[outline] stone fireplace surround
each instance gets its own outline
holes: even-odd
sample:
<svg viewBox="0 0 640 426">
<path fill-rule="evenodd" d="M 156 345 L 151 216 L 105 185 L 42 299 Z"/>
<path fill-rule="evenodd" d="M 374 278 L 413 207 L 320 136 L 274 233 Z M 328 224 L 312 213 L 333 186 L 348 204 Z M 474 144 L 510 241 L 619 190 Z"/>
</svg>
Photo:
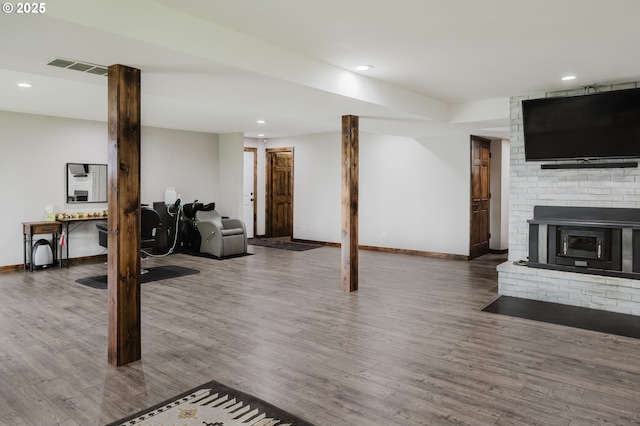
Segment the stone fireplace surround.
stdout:
<svg viewBox="0 0 640 426">
<path fill-rule="evenodd" d="M 621 276 L 594 275 L 569 271 L 522 266 L 529 260 L 529 220 L 534 219 L 534 206 L 596 207 L 640 209 L 640 168 L 591 168 L 553 169 L 541 168 L 542 162 L 526 162 L 524 158 L 521 105 L 521 100 L 555 96 L 563 96 L 584 94 L 583 88 L 577 90 L 533 94 L 511 98 L 510 180 L 509 203 L 509 260 L 498 266 L 498 294 L 503 295 L 590 308 L 635 315 L 640 315 L 640 280 Z M 626 89 L 640 87 L 638 81 L 614 86 L 598 86 L 597 91 Z M 544 163 L 566 163 L 550 161 Z"/>
<path fill-rule="evenodd" d="M 595 275 L 546 269 L 531 268 L 508 261 L 498 266 L 499 284 L 498 294 L 502 295 L 602 310 L 640 316 L 640 280 L 625 278 Z"/>
</svg>

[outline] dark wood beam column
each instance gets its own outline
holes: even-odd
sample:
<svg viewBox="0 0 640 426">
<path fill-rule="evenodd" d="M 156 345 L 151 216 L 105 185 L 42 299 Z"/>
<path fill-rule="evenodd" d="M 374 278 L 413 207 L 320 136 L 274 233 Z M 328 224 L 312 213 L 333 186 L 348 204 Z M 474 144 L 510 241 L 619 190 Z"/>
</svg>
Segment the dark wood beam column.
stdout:
<svg viewBox="0 0 640 426">
<path fill-rule="evenodd" d="M 113 65 L 108 68 L 108 228 L 108 303 L 109 315 L 108 338 L 108 362 L 116 367 L 141 359 L 140 279 L 140 74 L 140 70 L 120 65 Z"/>
<path fill-rule="evenodd" d="M 358 183 L 359 165 L 358 161 L 359 143 L 359 117 L 350 115 L 342 117 L 342 222 L 341 245 L 341 291 L 350 292 L 358 290 Z"/>
</svg>

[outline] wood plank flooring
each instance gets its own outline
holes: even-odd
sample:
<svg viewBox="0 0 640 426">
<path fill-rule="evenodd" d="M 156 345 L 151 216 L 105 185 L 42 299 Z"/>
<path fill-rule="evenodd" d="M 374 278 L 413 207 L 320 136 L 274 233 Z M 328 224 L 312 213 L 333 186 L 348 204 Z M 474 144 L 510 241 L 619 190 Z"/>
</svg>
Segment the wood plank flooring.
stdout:
<svg viewBox="0 0 640 426">
<path fill-rule="evenodd" d="M 76 284 L 75 279 L 106 273 L 106 264 L 84 264 L 65 269 L 0 274 L 0 425 L 99 425 L 108 423 L 213 379 L 254 395 L 321 426 L 486 425 L 640 425 L 640 340 L 481 312 L 497 295 L 496 265 L 504 259 L 491 254 L 469 262 L 406 255 L 360 251 L 359 291 L 349 294 L 340 292 L 340 249 L 328 246 L 299 253 L 250 245 L 251 256 L 219 261 L 180 254 L 142 261 L 145 267 L 174 264 L 201 270 L 201 274 L 142 284 L 142 360 L 118 369 L 107 364 L 107 292 Z"/>
</svg>

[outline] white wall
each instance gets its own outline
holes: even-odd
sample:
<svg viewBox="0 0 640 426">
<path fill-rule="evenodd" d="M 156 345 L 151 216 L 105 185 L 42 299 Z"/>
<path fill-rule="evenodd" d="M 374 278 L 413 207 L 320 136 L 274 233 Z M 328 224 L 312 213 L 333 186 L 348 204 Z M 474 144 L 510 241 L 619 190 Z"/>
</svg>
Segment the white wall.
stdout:
<svg viewBox="0 0 640 426">
<path fill-rule="evenodd" d="M 92 163 L 108 163 L 107 123 L 6 112 L 0 112 L 0 180 L 2 187 L 0 193 L 5 201 L 0 222 L 0 266 L 17 265 L 23 262 L 21 222 L 43 220 L 45 205 L 52 204 L 56 212 L 93 212 L 107 209 L 106 203 L 65 204 L 65 166 L 67 162 Z M 146 203 L 164 200 L 164 189 L 168 186 L 174 186 L 185 199 L 195 198 L 215 200 L 218 196 L 217 163 L 218 142 L 217 135 L 142 127 L 141 132 L 141 200 Z M 103 253 L 104 249 L 97 244 L 97 232 L 94 223 L 88 222 L 73 231 L 70 237 L 70 257 L 87 256 Z"/>
<path fill-rule="evenodd" d="M 185 204 L 198 199 L 204 203 L 215 201 L 219 197 L 218 176 L 218 135 L 147 127 L 142 127 L 141 132 L 141 202 L 151 204 L 155 201 L 164 201 L 164 193 L 166 188 L 173 187 Z"/>
<path fill-rule="evenodd" d="M 220 183 L 218 200 L 216 202 L 216 209 L 221 215 L 233 218 L 242 218 L 243 207 L 243 187 L 244 147 L 244 136 L 240 133 L 233 133 L 231 134 L 224 134 L 219 136 L 219 165 L 218 170 Z"/>
<path fill-rule="evenodd" d="M 469 254 L 470 192 L 470 139 L 468 135 L 424 138 L 419 140 L 400 137 L 369 135 L 361 140 L 360 159 L 361 216 L 360 221 L 361 244 L 385 247 L 464 255 Z"/>
<path fill-rule="evenodd" d="M 339 132 L 290 138 L 246 141 L 240 134 L 218 135 L 143 127 L 141 133 L 141 199 L 145 204 L 164 200 L 164 188 L 175 187 L 185 203 L 198 199 L 203 202 L 215 201 L 222 214 L 233 215 L 234 204 L 239 216 L 242 205 L 242 162 L 244 145 L 258 147 L 258 212 L 257 235 L 264 235 L 264 212 L 265 148 L 294 146 L 294 238 L 331 242 L 340 242 L 341 212 L 341 136 Z M 420 139 L 360 133 L 360 243 L 366 245 L 453 254 L 467 255 L 469 243 L 469 136 L 451 136 Z M 44 204 L 53 204 L 55 212 L 94 211 L 106 209 L 106 204 L 65 204 L 65 166 L 66 162 L 107 163 L 107 123 L 14 113 L 0 112 L 0 180 L 4 185 L 2 193 L 9 202 L 0 222 L 0 266 L 22 264 L 21 222 L 42 220 Z M 70 237 L 71 257 L 96 255 L 104 251 L 97 243 L 95 227 L 90 222 L 73 231 Z M 237 188 L 222 195 L 222 188 Z"/>
<path fill-rule="evenodd" d="M 426 138 L 418 140 L 402 137 L 360 133 L 359 214 L 359 244 L 374 246 L 463 255 L 469 254 L 470 143 L 469 136 L 453 136 Z M 330 133 L 289 138 L 269 139 L 267 148 L 294 146 L 294 238 L 340 243 L 341 220 L 341 133 Z"/>
<path fill-rule="evenodd" d="M 269 139 L 264 149 L 283 147 L 294 147 L 294 202 L 293 213 L 294 225 L 293 234 L 294 238 L 328 242 L 340 242 L 341 212 L 340 208 L 341 196 L 341 137 L 339 133 L 328 133 L 286 138 Z"/>
<path fill-rule="evenodd" d="M 510 188 L 510 147 L 511 149 L 510 141 L 504 140 L 502 142 L 502 169 L 500 193 L 501 193 L 501 213 L 500 230 L 501 238 L 500 249 L 508 249 L 509 245 L 509 210 Z"/>
</svg>

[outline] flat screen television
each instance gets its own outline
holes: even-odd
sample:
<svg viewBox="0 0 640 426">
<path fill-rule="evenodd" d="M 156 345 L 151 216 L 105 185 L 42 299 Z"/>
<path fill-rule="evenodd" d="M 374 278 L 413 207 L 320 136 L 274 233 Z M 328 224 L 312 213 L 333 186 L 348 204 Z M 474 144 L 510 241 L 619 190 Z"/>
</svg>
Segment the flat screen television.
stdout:
<svg viewBox="0 0 640 426">
<path fill-rule="evenodd" d="M 640 157 L 640 89 L 627 89 L 574 96 L 533 99 L 522 101 L 525 159 L 527 161 L 561 160 L 566 159 L 599 159 L 612 158 L 619 159 Z"/>
</svg>

